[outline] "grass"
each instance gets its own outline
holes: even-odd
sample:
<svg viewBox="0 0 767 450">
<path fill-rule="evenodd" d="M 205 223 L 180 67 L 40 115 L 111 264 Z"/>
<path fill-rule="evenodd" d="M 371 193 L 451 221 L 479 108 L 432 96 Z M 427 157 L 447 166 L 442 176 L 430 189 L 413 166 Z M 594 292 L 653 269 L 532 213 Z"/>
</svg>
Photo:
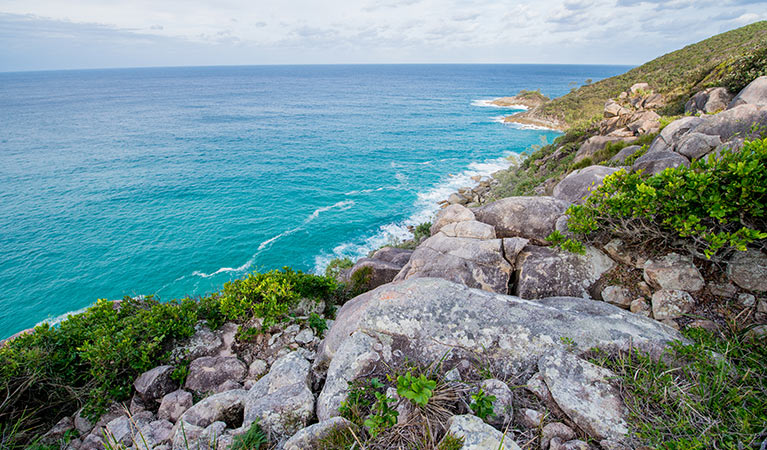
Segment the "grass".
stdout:
<svg viewBox="0 0 767 450">
<path fill-rule="evenodd" d="M 701 329 L 692 328 L 683 332 L 692 344 L 673 343 L 663 360 L 656 360 L 638 351 L 611 355 L 601 351 L 591 351 L 591 362 L 614 371 L 628 409 L 632 438 L 638 444 L 660 449 L 675 450 L 765 448 L 767 440 L 767 368 L 764 364 L 767 359 L 767 340 L 733 332 L 718 336 Z"/>
</svg>

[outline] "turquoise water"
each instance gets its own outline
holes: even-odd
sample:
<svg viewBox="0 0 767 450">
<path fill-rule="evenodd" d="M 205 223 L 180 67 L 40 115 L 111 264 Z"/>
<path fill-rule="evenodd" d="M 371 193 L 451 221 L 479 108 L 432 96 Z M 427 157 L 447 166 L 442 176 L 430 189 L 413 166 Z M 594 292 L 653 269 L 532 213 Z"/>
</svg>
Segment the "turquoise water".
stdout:
<svg viewBox="0 0 767 450">
<path fill-rule="evenodd" d="M 479 101 L 538 87 L 549 96 L 560 96 L 587 78 L 596 80 L 626 71 L 627 67 L 601 66 L 470 65 L 394 66 L 289 66 L 138 69 L 13 73 L 0 75 L 0 337 L 90 305 L 98 298 L 119 298 L 125 295 L 155 294 L 164 299 L 207 293 L 250 271 L 290 266 L 307 271 L 321 271 L 330 258 L 341 255 L 360 256 L 388 241 L 406 236 L 405 226 L 429 219 L 440 201 L 475 174 L 492 172 L 506 165 L 503 157 L 557 136 L 552 131 L 513 128 L 496 120 L 510 111 L 485 106 Z"/>
</svg>

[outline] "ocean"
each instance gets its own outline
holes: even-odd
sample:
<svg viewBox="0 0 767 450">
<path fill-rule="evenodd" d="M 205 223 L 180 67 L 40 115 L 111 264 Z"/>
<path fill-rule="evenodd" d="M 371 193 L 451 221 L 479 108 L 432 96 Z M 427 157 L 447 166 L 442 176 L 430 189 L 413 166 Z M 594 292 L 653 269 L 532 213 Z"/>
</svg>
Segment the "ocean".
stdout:
<svg viewBox="0 0 767 450">
<path fill-rule="evenodd" d="M 546 96 L 560 96 L 589 79 L 598 80 L 627 71 L 625 66 L 514 65 L 335 65 L 162 68 L 0 73 L 0 338 L 88 306 L 98 299 L 153 294 L 164 300 L 208 293 L 249 272 L 284 267 L 320 273 L 332 257 L 359 257 L 384 244 L 408 238 L 407 226 L 430 220 L 442 200 L 477 174 L 486 175 L 508 166 L 506 157 L 552 140 L 559 134 L 551 130 L 525 129 L 499 122 L 514 110 L 490 107 L 487 100 L 539 87 Z"/>
</svg>

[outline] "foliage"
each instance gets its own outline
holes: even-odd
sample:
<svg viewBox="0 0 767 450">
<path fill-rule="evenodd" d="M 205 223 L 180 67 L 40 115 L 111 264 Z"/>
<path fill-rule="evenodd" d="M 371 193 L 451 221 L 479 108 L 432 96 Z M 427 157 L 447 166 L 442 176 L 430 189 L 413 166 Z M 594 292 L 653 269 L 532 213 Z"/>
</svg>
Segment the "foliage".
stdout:
<svg viewBox="0 0 767 450">
<path fill-rule="evenodd" d="M 335 258 L 331 260 L 326 268 L 325 273 L 326 277 L 338 278 L 343 270 L 353 267 L 354 263 L 349 257 L 345 257 L 343 258 Z"/>
<path fill-rule="evenodd" d="M 377 394 L 382 394 L 385 390 L 385 385 L 377 378 L 372 378 L 368 380 L 356 380 L 349 383 L 349 391 L 346 399 L 341 404 L 339 408 L 339 414 L 348 420 L 358 425 L 363 425 L 364 419 L 366 412 L 374 403 L 377 398 Z"/>
<path fill-rule="evenodd" d="M 573 205 L 568 210 L 569 218 L 568 227 L 571 232 L 591 241 L 617 236 L 630 242 L 642 242 L 661 241 L 670 245 L 674 239 L 682 238 L 692 252 L 710 258 L 722 250 L 745 250 L 747 245 L 754 244 L 762 245 L 767 235 L 767 140 L 763 139 L 746 143 L 739 152 L 723 151 L 719 159 L 712 154 L 708 158 L 695 161 L 688 167 L 670 168 L 649 178 L 643 178 L 641 173 L 631 173 L 621 170 L 605 178 L 602 186 L 595 190 L 583 205 Z"/>
<path fill-rule="evenodd" d="M 32 333 L 20 336 L 0 348 L 0 412 L 0 423 L 20 423 L 15 439 L 23 444 L 31 442 L 34 435 L 44 431 L 65 415 L 71 415 L 80 406 L 84 405 L 86 414 L 96 418 L 111 402 L 128 400 L 132 393 L 132 382 L 142 372 L 170 361 L 170 351 L 176 342 L 192 335 L 198 322 L 207 321 L 213 328 L 228 320 L 248 319 L 257 315 L 267 320 L 281 320 L 285 305 L 299 297 L 320 298 L 330 301 L 336 298 L 336 285 L 333 279 L 286 270 L 251 275 L 245 281 L 228 283 L 224 291 L 196 300 L 189 298 L 162 303 L 152 297 L 126 298 L 118 303 L 102 300 L 82 313 L 71 316 L 55 327 L 45 324 L 36 327 Z M 188 369 L 183 361 L 172 374 L 175 381 L 182 382 Z"/>
<path fill-rule="evenodd" d="M 371 436 L 375 437 L 383 431 L 394 426 L 397 422 L 398 412 L 394 409 L 390 407 L 390 403 L 394 403 L 396 400 L 387 396 L 384 394 L 376 391 L 374 394 L 376 398 L 373 409 L 373 413 L 363 422 L 364 426 L 369 430 Z"/>
<path fill-rule="evenodd" d="M 400 396 L 408 399 L 420 406 L 425 406 L 431 397 L 436 386 L 437 382 L 426 378 L 424 373 L 415 378 L 410 370 L 404 375 L 397 376 L 397 392 Z"/>
<path fill-rule="evenodd" d="M 710 86 L 719 85 L 725 86 L 731 92 L 736 93 L 741 90 L 757 77 L 767 75 L 767 41 L 762 41 L 752 51 L 734 58 L 718 66 L 715 73 L 719 75 L 720 79 L 719 83 L 709 82 Z"/>
<path fill-rule="evenodd" d="M 522 99 L 535 100 L 545 102 L 549 100 L 549 98 L 541 93 L 540 89 L 536 90 L 522 90 L 515 96 Z"/>
<path fill-rule="evenodd" d="M 364 266 L 352 273 L 350 279 L 350 284 L 348 287 L 351 297 L 353 297 L 369 290 L 370 281 L 372 276 L 372 268 L 368 266 Z"/>
<path fill-rule="evenodd" d="M 255 420 L 245 434 L 235 436 L 230 449 L 233 450 L 259 450 L 263 447 L 265 448 L 268 443 L 267 438 L 260 426 L 258 420 Z"/>
<path fill-rule="evenodd" d="M 546 237 L 546 240 L 552 244 L 552 245 L 573 253 L 585 254 L 585 248 L 582 242 L 568 238 L 562 234 L 559 230 L 555 230 Z"/>
<path fill-rule="evenodd" d="M 430 228 L 431 230 L 431 222 L 425 222 L 416 226 L 413 231 L 414 239 L 419 244 L 424 238 L 428 238 L 431 233 Z"/>
<path fill-rule="evenodd" d="M 587 157 L 575 163 L 570 166 L 570 170 L 572 171 L 585 168 L 590 166 L 594 164 L 591 157 Z"/>
<path fill-rule="evenodd" d="M 484 420 L 487 418 L 495 415 L 493 407 L 493 403 L 496 401 L 496 397 L 492 395 L 487 395 L 481 387 L 477 393 L 471 395 L 472 401 L 469 406 L 476 416 Z"/>
<path fill-rule="evenodd" d="M 767 358 L 767 342 L 764 337 L 758 338 L 728 333 L 721 338 L 701 329 L 693 328 L 684 332 L 690 343 L 677 342 L 671 345 L 665 358 L 655 359 L 639 351 L 612 355 L 601 351 L 592 351 L 592 363 L 611 369 L 616 374 L 628 408 L 632 435 L 644 445 L 667 450 L 696 449 L 729 449 L 758 448 L 767 427 L 767 371 L 764 362 Z"/>
<path fill-rule="evenodd" d="M 187 377 L 189 373 L 189 368 L 191 361 L 185 360 L 177 364 L 170 376 L 172 380 L 178 384 L 179 386 L 183 386 Z"/>
<path fill-rule="evenodd" d="M 636 161 L 638 159 L 642 156 L 648 152 L 649 146 L 644 144 L 642 147 L 631 155 L 626 158 L 620 165 L 627 166 L 632 166 Z"/>
<path fill-rule="evenodd" d="M 337 427 L 329 431 L 320 439 L 316 443 L 316 450 L 350 450 L 354 448 L 357 442 L 354 433 L 348 428 Z"/>
<path fill-rule="evenodd" d="M 316 335 L 321 337 L 325 330 L 329 329 L 328 328 L 326 320 L 321 316 L 316 313 L 311 313 L 308 319 L 308 324 L 314 331 Z"/>
</svg>

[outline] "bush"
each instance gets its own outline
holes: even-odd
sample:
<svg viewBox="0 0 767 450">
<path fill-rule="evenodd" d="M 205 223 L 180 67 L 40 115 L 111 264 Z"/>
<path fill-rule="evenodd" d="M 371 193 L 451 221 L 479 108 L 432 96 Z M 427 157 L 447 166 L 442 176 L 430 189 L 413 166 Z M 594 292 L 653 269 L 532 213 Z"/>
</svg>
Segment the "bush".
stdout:
<svg viewBox="0 0 767 450">
<path fill-rule="evenodd" d="M 354 263 L 350 258 L 346 257 L 342 258 L 335 258 L 331 260 L 326 268 L 325 273 L 326 277 L 338 278 L 341 272 L 346 269 L 353 267 Z"/>
<path fill-rule="evenodd" d="M 228 320 L 246 320 L 254 316 L 263 318 L 266 323 L 282 320 L 288 308 L 297 298 L 306 297 L 331 301 L 336 299 L 337 285 L 331 278 L 305 274 L 287 269 L 250 275 L 244 279 L 226 284 L 222 292 L 197 300 L 185 299 L 162 303 L 151 297 L 133 299 L 128 297 L 118 303 L 102 300 L 81 314 L 70 316 L 58 326 L 39 325 L 32 333 L 18 337 L 0 348 L 0 395 L 4 399 L 0 404 L 0 423 L 21 423 L 11 442 L 3 442 L 4 448 L 24 448 L 35 435 L 45 431 L 63 416 L 72 414 L 79 406 L 84 405 L 86 414 L 95 419 L 111 402 L 128 400 L 132 393 L 132 383 L 140 373 L 170 361 L 170 351 L 178 340 L 191 336 L 197 323 L 203 319 L 214 327 Z M 181 380 L 186 376 L 186 367 L 182 362 L 174 374 L 174 379 Z"/>
<path fill-rule="evenodd" d="M 416 226 L 413 232 L 414 237 L 413 239 L 416 243 L 420 243 L 423 239 L 428 238 L 431 234 L 430 227 L 431 229 L 431 222 L 425 222 Z"/>
<path fill-rule="evenodd" d="M 682 238 L 683 245 L 694 254 L 711 258 L 724 250 L 745 250 L 749 244 L 763 245 L 767 234 L 767 138 L 746 143 L 739 152 L 723 151 L 720 158 L 713 156 L 693 162 L 689 167 L 671 168 L 649 178 L 643 178 L 641 173 L 631 173 L 621 170 L 605 178 L 603 185 L 596 189 L 583 205 L 573 205 L 569 209 L 568 229 L 585 240 L 599 242 L 617 236 L 631 243 L 673 245 L 675 240 Z"/>
<path fill-rule="evenodd" d="M 733 93 L 737 93 L 745 87 L 752 81 L 760 76 L 767 75 L 767 41 L 761 43 L 761 46 L 753 51 L 736 58 L 732 61 L 724 64 L 718 68 L 724 73 L 720 83 Z"/>
</svg>

